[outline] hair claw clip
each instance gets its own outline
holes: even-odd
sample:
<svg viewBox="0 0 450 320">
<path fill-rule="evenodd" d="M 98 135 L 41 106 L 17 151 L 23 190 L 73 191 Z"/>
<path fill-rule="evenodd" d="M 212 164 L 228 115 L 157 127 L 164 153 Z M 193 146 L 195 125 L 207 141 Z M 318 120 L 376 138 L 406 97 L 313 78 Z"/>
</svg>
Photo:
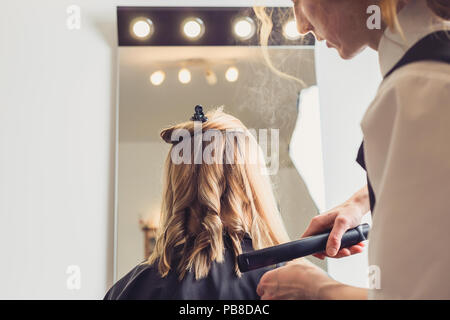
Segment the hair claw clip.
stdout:
<svg viewBox="0 0 450 320">
<path fill-rule="evenodd" d="M 198 121 L 205 122 L 209 119 L 204 115 L 203 111 L 203 107 L 201 105 L 197 105 L 196 107 L 195 105 L 195 112 L 193 116 L 191 118 L 192 121 Z"/>
</svg>

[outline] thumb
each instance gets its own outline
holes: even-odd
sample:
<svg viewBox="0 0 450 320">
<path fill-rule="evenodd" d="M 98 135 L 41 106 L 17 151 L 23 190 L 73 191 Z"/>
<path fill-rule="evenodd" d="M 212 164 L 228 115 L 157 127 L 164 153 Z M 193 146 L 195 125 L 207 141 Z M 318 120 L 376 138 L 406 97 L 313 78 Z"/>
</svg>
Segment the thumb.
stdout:
<svg viewBox="0 0 450 320">
<path fill-rule="evenodd" d="M 330 233 L 327 243 L 326 253 L 330 256 L 335 256 L 339 250 L 341 245 L 341 240 L 343 235 L 348 229 L 349 224 L 346 218 L 344 217 L 337 217 L 331 232 Z"/>
<path fill-rule="evenodd" d="M 336 212 L 328 212 L 330 213 L 320 214 L 314 217 L 311 221 L 308 227 L 301 237 L 302 238 L 311 236 L 319 233 L 330 228 L 333 224 L 335 220 L 336 216 Z"/>
</svg>

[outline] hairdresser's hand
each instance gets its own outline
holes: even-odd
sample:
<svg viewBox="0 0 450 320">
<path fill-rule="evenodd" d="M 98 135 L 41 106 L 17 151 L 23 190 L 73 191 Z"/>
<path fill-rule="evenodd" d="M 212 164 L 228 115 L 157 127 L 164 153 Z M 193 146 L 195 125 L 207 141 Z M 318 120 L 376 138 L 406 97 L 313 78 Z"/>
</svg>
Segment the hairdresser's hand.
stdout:
<svg viewBox="0 0 450 320">
<path fill-rule="evenodd" d="M 342 284 L 332 279 L 322 270 L 305 259 L 298 259 L 295 261 L 289 262 L 286 266 L 269 271 L 262 276 L 257 288 L 257 293 L 262 300 L 287 299 L 327 299 L 325 300 L 338 299 L 340 300 L 349 299 L 353 300 L 358 299 L 367 299 L 368 294 L 367 289 L 354 287 Z"/>
<path fill-rule="evenodd" d="M 287 299 L 291 300 L 316 299 L 328 299 L 323 294 L 324 288 L 336 282 L 330 278 L 325 272 L 305 259 L 300 262 L 293 262 L 289 263 L 285 266 L 269 271 L 262 276 L 257 288 L 257 294 L 264 300 L 274 300 Z"/>
<path fill-rule="evenodd" d="M 307 237 L 313 235 L 332 229 L 327 243 L 326 252 L 313 255 L 320 259 L 324 259 L 325 256 L 337 258 L 345 257 L 350 255 L 359 253 L 363 251 L 364 244 L 360 243 L 348 248 L 343 248 L 339 250 L 343 234 L 348 230 L 353 228 L 361 224 L 362 217 L 368 212 L 369 208 L 367 191 L 366 187 L 359 191 L 350 199 L 343 204 L 323 214 L 314 217 L 302 237 Z"/>
</svg>

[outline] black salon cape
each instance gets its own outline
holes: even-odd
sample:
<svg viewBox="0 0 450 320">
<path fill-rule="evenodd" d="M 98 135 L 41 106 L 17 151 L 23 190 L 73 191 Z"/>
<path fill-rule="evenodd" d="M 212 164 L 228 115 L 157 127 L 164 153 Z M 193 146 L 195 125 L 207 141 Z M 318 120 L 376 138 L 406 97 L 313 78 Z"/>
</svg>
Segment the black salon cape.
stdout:
<svg viewBox="0 0 450 320">
<path fill-rule="evenodd" d="M 255 300 L 259 299 L 256 290 L 259 281 L 263 274 L 274 267 L 268 267 L 243 273 L 241 279 L 236 276 L 234 270 L 235 257 L 231 247 L 230 238 L 224 235 L 225 245 L 225 250 L 224 261 L 221 263 L 213 262 L 211 268 L 207 277 L 196 281 L 193 272 L 186 273 L 184 279 L 179 281 L 176 273 L 172 271 L 164 278 L 160 276 L 155 265 L 138 265 L 122 278 L 113 285 L 104 298 L 106 300 L 130 299 L 135 300 L 163 299 L 184 300 Z M 252 243 L 250 238 L 246 236 L 241 243 L 243 252 L 253 251 Z"/>
</svg>

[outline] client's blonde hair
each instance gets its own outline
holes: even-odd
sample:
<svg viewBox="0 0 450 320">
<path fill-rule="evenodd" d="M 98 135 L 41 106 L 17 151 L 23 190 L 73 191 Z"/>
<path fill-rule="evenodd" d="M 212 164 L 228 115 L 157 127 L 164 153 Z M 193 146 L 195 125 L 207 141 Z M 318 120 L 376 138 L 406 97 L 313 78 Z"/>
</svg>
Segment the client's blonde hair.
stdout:
<svg viewBox="0 0 450 320">
<path fill-rule="evenodd" d="M 224 137 L 217 141 L 203 142 L 202 153 L 211 143 L 215 143 L 215 157 L 225 159 L 227 151 L 225 131 L 242 132 L 246 134 L 236 134 L 233 139 L 235 145 L 233 158 L 239 160 L 233 164 L 226 161 L 216 161 L 209 165 L 203 161 L 201 164 L 188 163 L 174 164 L 171 155 L 176 143 L 172 141 L 172 133 L 178 129 L 184 129 L 194 136 L 194 121 L 185 122 L 163 130 L 161 134 L 162 139 L 172 145 L 166 160 L 165 167 L 161 214 L 161 232 L 157 240 L 155 249 L 149 258 L 148 263 L 157 265 L 160 274 L 163 278 L 172 270 L 176 271 L 181 280 L 189 270 L 194 270 L 196 279 L 207 277 L 212 261 L 222 262 L 224 258 L 224 233 L 231 239 L 232 250 L 235 256 L 242 253 L 241 242 L 246 232 L 251 237 L 254 249 L 258 249 L 282 243 L 289 240 L 276 204 L 269 177 L 261 173 L 262 162 L 251 163 L 248 152 L 242 152 L 255 146 L 259 150 L 255 139 L 238 119 L 219 109 L 205 114 L 209 120 L 201 125 L 201 131 L 214 130 Z M 235 263 L 235 273 L 240 276 L 236 261 Z"/>
</svg>

